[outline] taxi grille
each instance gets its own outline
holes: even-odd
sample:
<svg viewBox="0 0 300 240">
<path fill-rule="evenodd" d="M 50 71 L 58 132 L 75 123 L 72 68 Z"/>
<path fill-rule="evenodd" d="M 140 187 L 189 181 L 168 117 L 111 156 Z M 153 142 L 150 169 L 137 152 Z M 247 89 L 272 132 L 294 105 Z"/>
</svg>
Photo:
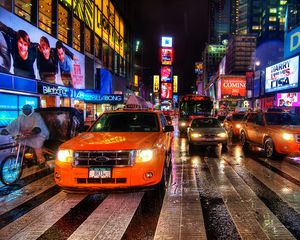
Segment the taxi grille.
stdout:
<svg viewBox="0 0 300 240">
<path fill-rule="evenodd" d="M 97 166 L 106 167 L 121 167 L 132 166 L 134 162 L 134 151 L 76 151 L 74 154 L 73 166 L 76 167 L 99 167 Z"/>
</svg>

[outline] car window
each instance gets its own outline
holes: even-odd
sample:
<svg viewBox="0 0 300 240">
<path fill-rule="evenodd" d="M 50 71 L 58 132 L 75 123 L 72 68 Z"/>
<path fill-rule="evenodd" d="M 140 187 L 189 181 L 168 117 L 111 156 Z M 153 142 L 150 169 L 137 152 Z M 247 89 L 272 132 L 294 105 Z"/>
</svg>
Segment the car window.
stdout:
<svg viewBox="0 0 300 240">
<path fill-rule="evenodd" d="M 294 114 L 284 113 L 266 113 L 265 117 L 266 119 L 266 123 L 269 125 L 295 125 L 299 126 L 300 124 L 300 116 Z"/>
<path fill-rule="evenodd" d="M 255 123 L 256 121 L 256 115 L 258 114 L 249 114 L 247 121 L 249 123 Z"/>
<path fill-rule="evenodd" d="M 196 128 L 206 128 L 217 127 L 221 127 L 220 123 L 217 119 L 209 118 L 202 118 L 200 119 L 194 119 L 192 122 L 191 127 Z"/>
<path fill-rule="evenodd" d="M 264 125 L 263 122 L 263 115 L 264 114 L 260 113 L 258 114 L 257 115 L 256 120 L 256 124 L 261 126 Z"/>
<path fill-rule="evenodd" d="M 135 112 L 122 112 L 120 113 L 107 113 L 102 115 L 92 127 L 91 132 L 155 132 L 159 131 L 159 125 L 157 117 L 155 113 Z"/>
<path fill-rule="evenodd" d="M 234 114 L 232 117 L 233 120 L 235 121 L 239 121 L 243 119 L 244 115 L 245 114 Z"/>
<path fill-rule="evenodd" d="M 165 116 L 162 114 L 160 114 L 160 117 L 163 129 L 164 129 L 167 124 Z"/>
</svg>

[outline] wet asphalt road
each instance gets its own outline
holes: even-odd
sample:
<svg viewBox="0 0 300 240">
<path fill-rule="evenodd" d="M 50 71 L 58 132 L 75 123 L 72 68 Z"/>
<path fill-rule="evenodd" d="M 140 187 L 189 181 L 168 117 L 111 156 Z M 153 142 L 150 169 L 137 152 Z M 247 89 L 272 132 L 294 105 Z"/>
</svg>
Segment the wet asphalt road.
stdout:
<svg viewBox="0 0 300 240">
<path fill-rule="evenodd" d="M 249 153 L 244 153 L 241 147 L 237 141 L 230 142 L 228 149 L 221 149 L 221 146 L 200 148 L 190 153 L 186 137 L 175 134 L 172 155 L 172 166 L 170 170 L 168 189 L 164 192 L 158 190 L 146 192 L 118 193 L 78 194 L 69 194 L 61 191 L 55 184 L 53 180 L 53 170 L 40 170 L 34 167 L 25 170 L 21 181 L 13 187 L 0 186 L 0 239 L 157 239 L 300 239 L 300 164 L 294 161 L 281 158 L 271 160 L 264 157 L 262 151 L 252 148 Z"/>
</svg>

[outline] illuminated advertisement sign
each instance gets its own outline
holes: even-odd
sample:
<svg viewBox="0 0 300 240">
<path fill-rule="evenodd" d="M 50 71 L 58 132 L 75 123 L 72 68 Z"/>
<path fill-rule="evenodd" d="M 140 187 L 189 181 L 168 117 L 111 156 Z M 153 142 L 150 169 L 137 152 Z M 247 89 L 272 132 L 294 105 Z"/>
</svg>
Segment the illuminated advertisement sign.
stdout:
<svg viewBox="0 0 300 240">
<path fill-rule="evenodd" d="M 203 62 L 195 62 L 195 74 L 200 75 L 198 74 L 203 74 L 204 70 L 204 67 Z"/>
<path fill-rule="evenodd" d="M 138 75 L 134 75 L 134 86 L 136 87 L 140 86 L 139 85 Z"/>
<path fill-rule="evenodd" d="M 0 61 L 0 70 L 1 72 L 14 74 L 22 77 L 41 80 L 44 82 L 52 83 L 74 88 L 85 88 L 85 82 L 84 78 L 85 74 L 85 59 L 84 55 L 67 46 L 50 35 L 18 17 L 2 8 L 0 8 L 0 45 L 2 49 L 7 49 L 7 51 L 1 52 L 3 61 Z M 24 47 L 19 44 L 22 42 Z"/>
<path fill-rule="evenodd" d="M 164 47 L 172 47 L 173 46 L 172 41 L 172 37 L 162 37 L 161 40 L 161 46 Z"/>
<path fill-rule="evenodd" d="M 292 30 L 286 34 L 284 45 L 284 57 L 287 58 L 300 52 L 300 26 L 298 26 L 298 27 Z"/>
<path fill-rule="evenodd" d="M 175 75 L 173 77 L 173 92 L 176 93 L 178 92 L 178 77 L 179 76 Z"/>
<path fill-rule="evenodd" d="M 171 82 L 172 80 L 172 68 L 169 66 L 162 66 L 161 69 L 161 81 L 164 82 Z"/>
<path fill-rule="evenodd" d="M 296 56 L 296 57 L 283 61 L 272 66 L 266 68 L 265 85 L 265 93 L 278 91 L 287 89 L 296 88 L 298 87 L 298 79 L 299 73 L 298 69 L 299 65 L 299 56 Z"/>
<path fill-rule="evenodd" d="M 298 93 L 279 93 L 281 94 L 276 94 L 276 102 L 279 107 L 285 106 L 290 107 L 288 106 L 295 107 L 299 107 L 300 105 L 300 94 Z"/>
<path fill-rule="evenodd" d="M 221 94 L 222 98 L 228 98 L 245 97 L 246 95 L 246 80 L 244 76 L 222 76 L 221 81 Z"/>
<path fill-rule="evenodd" d="M 84 100 L 86 102 L 100 103 L 103 104 L 105 103 L 110 104 L 120 104 L 124 103 L 124 96 L 121 94 L 105 94 L 103 95 L 99 94 L 99 91 L 91 90 L 83 89 L 85 90 L 74 90 L 74 95 L 73 97 L 80 100 Z"/>
<path fill-rule="evenodd" d="M 162 83 L 161 86 L 161 99 L 172 99 L 172 84 L 170 83 Z"/>
<path fill-rule="evenodd" d="M 162 48 L 161 51 L 161 59 L 162 65 L 172 65 L 173 59 L 173 49 L 169 48 Z"/>
<path fill-rule="evenodd" d="M 69 88 L 55 85 L 52 85 L 38 82 L 38 92 L 44 95 L 60 96 L 63 97 L 70 97 L 70 90 Z"/>
<path fill-rule="evenodd" d="M 154 75 L 153 78 L 153 92 L 158 92 L 159 90 L 159 75 Z"/>
</svg>

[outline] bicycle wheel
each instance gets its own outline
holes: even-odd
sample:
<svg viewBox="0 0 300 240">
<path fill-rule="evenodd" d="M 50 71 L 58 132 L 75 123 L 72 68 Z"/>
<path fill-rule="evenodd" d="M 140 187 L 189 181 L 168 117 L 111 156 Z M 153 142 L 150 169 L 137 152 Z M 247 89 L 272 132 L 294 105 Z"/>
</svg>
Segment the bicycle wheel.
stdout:
<svg viewBox="0 0 300 240">
<path fill-rule="evenodd" d="M 22 161 L 19 160 L 15 167 L 16 159 L 17 155 L 11 155 L 7 157 L 1 162 L 0 169 L 0 179 L 5 185 L 9 185 L 13 184 L 18 181 L 21 176 L 22 172 Z"/>
</svg>

